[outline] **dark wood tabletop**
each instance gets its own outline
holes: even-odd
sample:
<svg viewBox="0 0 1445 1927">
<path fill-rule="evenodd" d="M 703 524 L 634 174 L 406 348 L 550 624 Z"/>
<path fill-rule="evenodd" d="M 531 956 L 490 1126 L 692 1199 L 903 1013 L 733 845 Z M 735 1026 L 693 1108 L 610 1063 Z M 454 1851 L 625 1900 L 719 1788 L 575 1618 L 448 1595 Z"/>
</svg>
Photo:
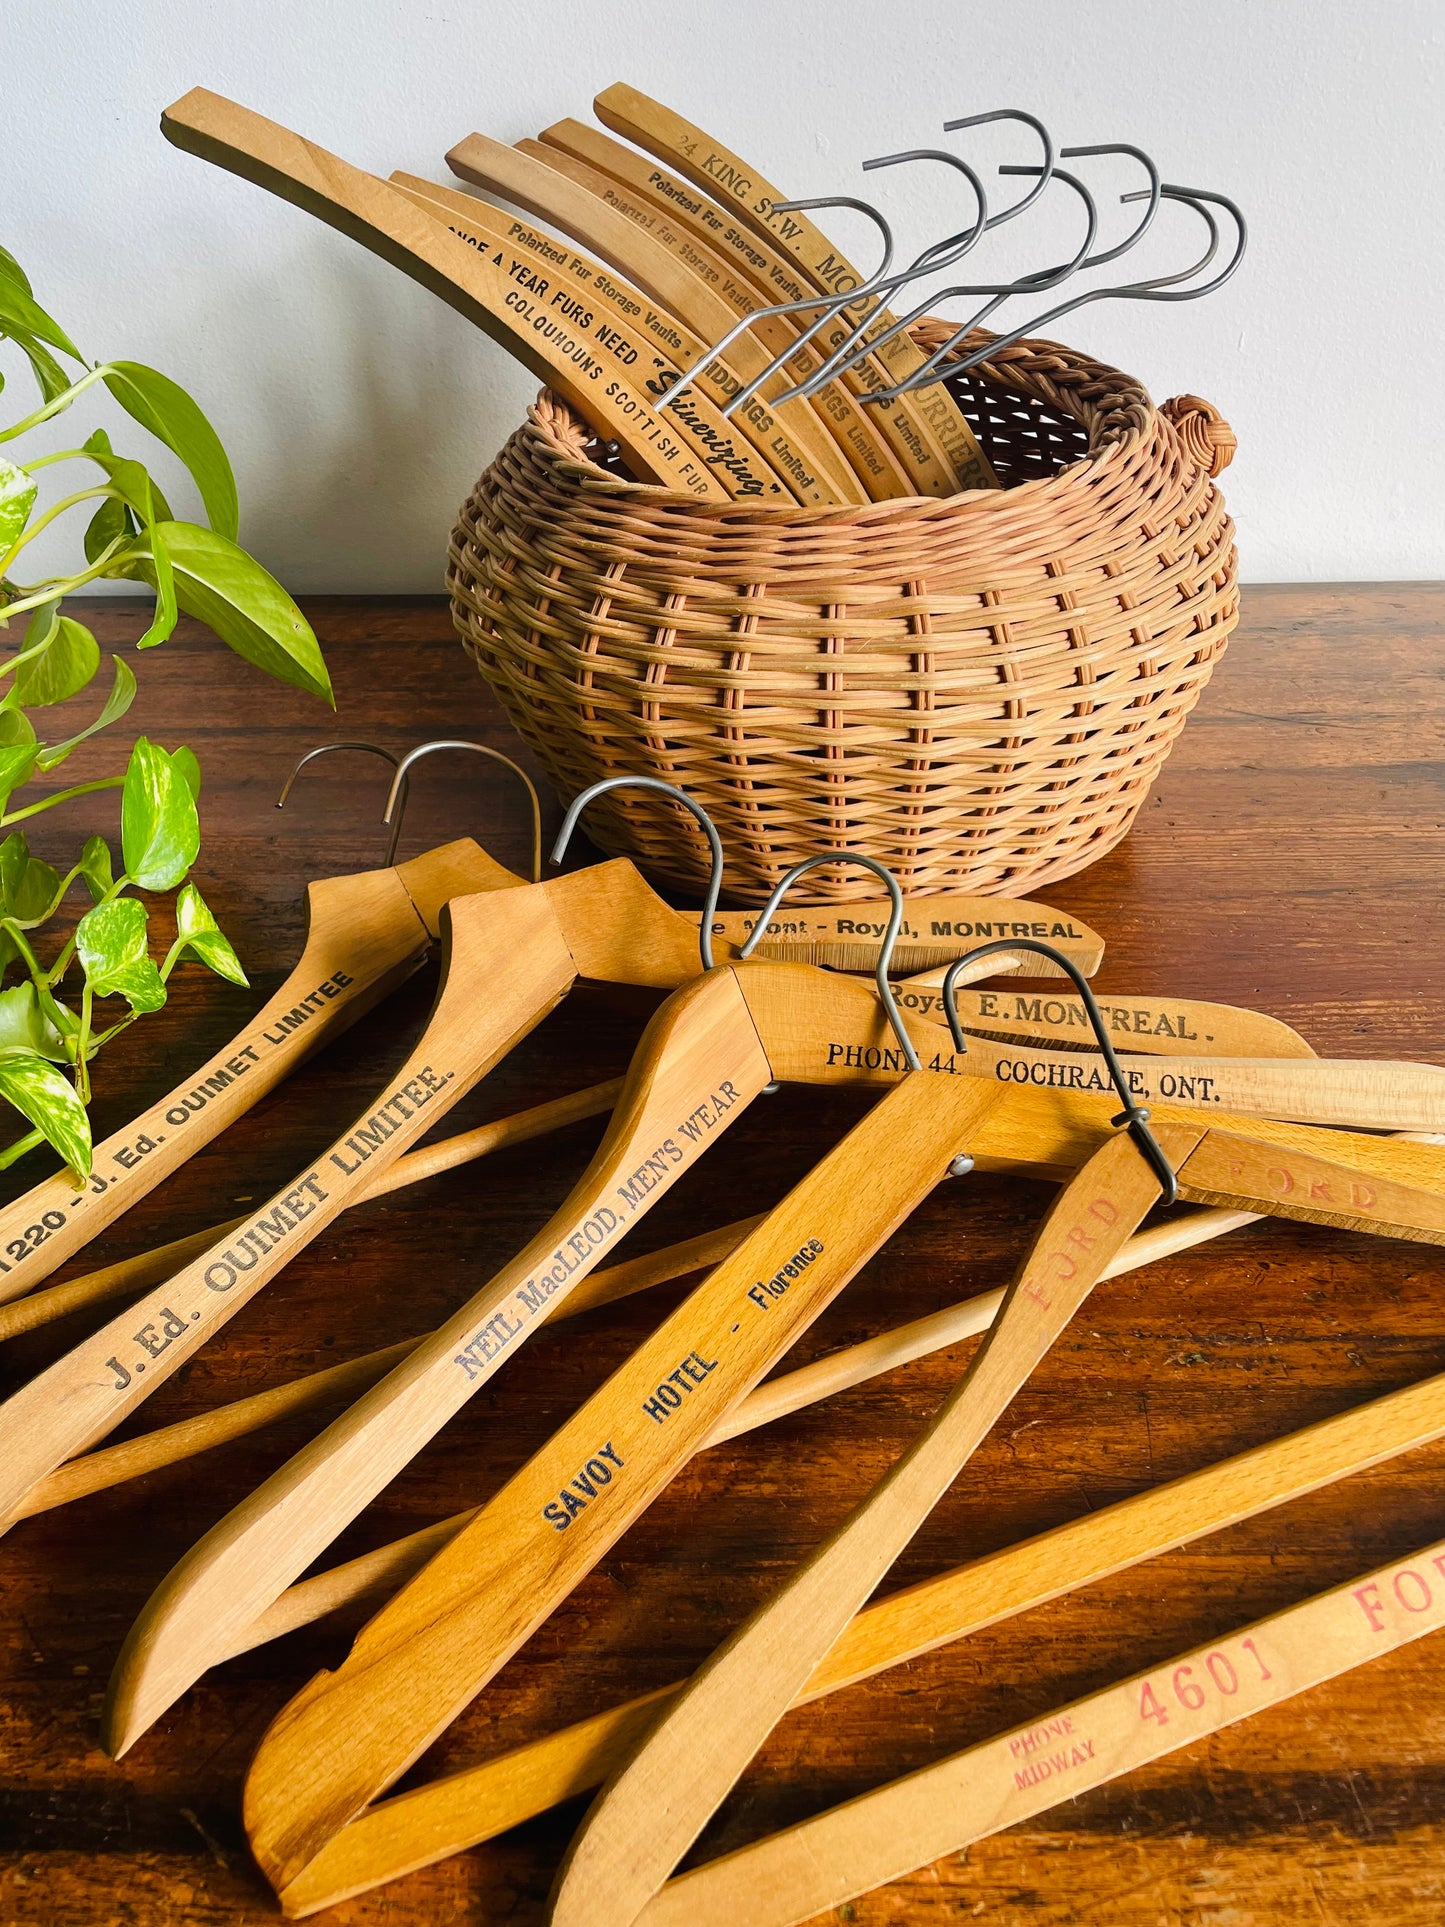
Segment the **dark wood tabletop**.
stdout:
<svg viewBox="0 0 1445 1927">
<path fill-rule="evenodd" d="M 1105 934 L 1100 989 L 1224 999 L 1288 1019 L 1324 1054 L 1445 1059 L 1445 589 L 1411 586 L 1248 589 L 1238 634 L 1128 841 L 1086 873 L 1041 893 Z M 238 1791 L 262 1728 L 297 1688 L 344 1653 L 352 1625 L 321 1623 L 211 1673 L 118 1765 L 98 1745 L 98 1706 L 112 1662 L 136 1611 L 182 1552 L 317 1428 L 299 1420 L 12 1528 L 0 1551 L 0 1920 L 7 1924 L 264 1923 L 280 1915 L 244 1844 Z M 1437 1922 L 1445 1918 L 1445 1644 L 1428 1639 L 839 1911 L 860 1927 L 981 1919 L 1010 1923 Z M 1273 1221 L 1102 1286 L 890 1575 L 888 1591 L 1445 1368 L 1445 1251 Z M 165 744 L 192 743 L 205 770 L 199 884 L 252 973 L 248 992 L 191 968 L 99 1065 L 98 1134 L 121 1125 L 224 1042 L 280 982 L 301 948 L 305 881 L 381 864 L 384 771 L 364 758 L 337 758 L 307 773 L 283 815 L 274 798 L 295 756 L 335 734 L 402 748 L 440 733 L 517 747 L 435 599 L 312 603 L 337 685 L 339 716 L 249 670 L 209 637 L 188 632 L 142 659 L 134 723 Z M 1431 1541 L 1445 1531 L 1445 1444 L 1430 1446 L 788 1716 L 706 1837 L 707 1853 L 763 1834 Z M 931 1413 L 969 1353 L 958 1346 L 699 1457 L 426 1758 L 427 1778 L 678 1677 L 716 1644 L 864 1494 Z M 487 1279 L 557 1205 L 600 1133 L 588 1123 L 354 1210 L 328 1231 L 140 1412 L 127 1436 L 427 1329 Z M 370 1101 L 424 1024 L 435 973 L 423 972 L 168 1181 L 59 1275 L 196 1230 L 280 1185 Z M 339 1542 L 347 1555 L 454 1512 L 494 1491 L 679 1299 L 678 1284 L 587 1315 L 529 1344 Z M 1006 1281 L 1050 1193 L 1037 1181 L 984 1175 L 938 1191 L 811 1330 L 796 1363 Z M 771 1205 L 862 1112 L 865 1094 L 790 1089 L 750 1111 L 638 1228 L 645 1250 Z M 337 1923 L 541 1922 L 552 1872 L 580 1813 L 579 1804 L 333 1911 Z M 582 987 L 450 1115 L 446 1134 L 622 1071 L 649 1001 Z M 528 860 L 523 799 L 481 759 L 454 756 L 418 774 L 403 855 L 468 832 L 514 868 Z M 37 819 L 34 846 L 58 858 L 117 812 L 105 794 Z M 12 1342 L 0 1357 L 6 1392 L 88 1328 L 79 1320 Z M 134 638 L 132 609 L 96 605 L 103 643 Z M 5 1176 L 10 1197 L 46 1168 L 38 1155 Z M 90 744 L 66 778 L 103 772 L 107 752 Z"/>
</svg>

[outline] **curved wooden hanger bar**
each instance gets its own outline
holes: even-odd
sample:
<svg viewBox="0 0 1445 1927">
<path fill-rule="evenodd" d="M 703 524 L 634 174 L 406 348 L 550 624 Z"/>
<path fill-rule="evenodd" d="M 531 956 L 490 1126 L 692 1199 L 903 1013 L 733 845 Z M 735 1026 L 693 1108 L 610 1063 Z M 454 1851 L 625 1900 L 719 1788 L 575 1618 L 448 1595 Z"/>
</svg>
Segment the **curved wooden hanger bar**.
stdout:
<svg viewBox="0 0 1445 1927">
<path fill-rule="evenodd" d="M 668 343 L 667 366 L 692 371 L 698 386 L 723 407 L 746 381 L 762 373 L 773 356 L 746 330 L 730 345 L 726 363 L 712 361 L 706 351 L 735 325 L 737 313 L 664 245 L 616 209 L 537 156 L 474 133 L 445 157 L 452 173 L 547 222 L 597 254 L 617 274 L 626 278 L 639 316 L 646 315 L 645 302 L 658 303 Z M 764 451 L 777 436 L 790 443 L 785 454 L 815 471 L 798 499 L 816 502 L 860 503 L 866 499 L 816 414 L 806 402 L 794 400 L 773 412 L 764 393 L 730 419 L 739 427 L 746 423 Z M 430 194 L 470 223 L 478 211 L 491 217 L 492 226 L 505 231 L 508 221 L 487 203 L 407 178 L 399 184 Z M 590 261 L 592 287 L 611 285 L 602 270 Z M 786 375 L 772 387 L 786 387 Z"/>
<path fill-rule="evenodd" d="M 415 206 L 401 192 L 263 117 L 204 89 L 194 89 L 162 113 L 162 132 L 176 145 L 265 188 L 346 234 L 425 286 L 499 342 L 605 437 L 617 442 L 636 476 L 715 503 L 736 499 L 738 490 L 721 470 L 699 460 L 684 437 L 680 424 L 657 414 L 651 396 L 634 383 L 632 371 L 592 333 L 580 332 L 549 314 L 535 262 L 523 249 L 503 251 L 501 260 L 473 249 Z M 705 397 L 690 389 L 699 419 L 716 414 Z"/>
<path fill-rule="evenodd" d="M 768 244 L 786 254 L 819 292 L 861 286 L 865 279 L 803 212 L 774 212 L 774 203 L 789 199 L 754 168 L 680 116 L 626 84 L 613 85 L 595 98 L 594 110 L 604 125 L 653 155 L 707 193 L 723 198 Z M 998 488 L 999 482 L 952 396 L 941 383 L 904 398 L 907 407 L 895 403 L 870 410 L 925 495 L 950 495 L 962 488 Z M 864 391 L 874 391 L 922 367 L 923 355 L 902 332 L 880 346 L 876 357 L 883 372 L 864 361 L 855 372 Z M 894 318 L 880 308 L 875 319 L 882 329 L 891 325 Z"/>
<path fill-rule="evenodd" d="M 630 1927 L 670 1876 L 788 1707 L 884 1577 L 1160 1196 L 1159 1179 L 1123 1133 L 1091 1156 L 1051 1207 L 996 1317 L 963 1377 L 916 1440 L 847 1519 L 698 1671 L 591 1807 L 559 1870 L 549 1916 L 555 1927 Z M 1206 1136 L 1203 1127 L 1165 1126 L 1157 1138 L 1172 1167 L 1183 1164 Z"/>
<path fill-rule="evenodd" d="M 0 1212 L 0 1305 L 27 1293 L 275 1087 L 314 1052 L 341 1032 L 419 968 L 437 934 L 437 895 L 459 877 L 472 890 L 519 886 L 523 881 L 497 864 L 468 838 L 401 866 L 318 881 L 307 889 L 308 932 L 302 955 L 284 983 L 242 1030 L 179 1085 L 95 1148 L 92 1180 L 81 1190 L 65 1171 L 46 1178 Z"/>
<path fill-rule="evenodd" d="M 1300 1694 L 1445 1626 L 1445 1540 L 1181 1655 L 674 1880 L 636 1919 L 641 1927 L 793 1927 L 888 1882 Z M 1041 1751 L 1055 1772 L 1029 1771 Z"/>
<path fill-rule="evenodd" d="M 712 236 L 699 224 L 688 224 L 681 209 L 636 192 L 612 171 L 602 172 L 557 146 L 544 144 L 543 140 L 516 142 L 519 151 L 544 161 L 619 212 L 673 252 L 682 265 L 729 304 L 735 318 L 757 317 L 749 331 L 771 359 L 783 355 L 795 380 L 805 380 L 822 368 L 812 345 L 800 341 L 801 323 L 794 317 L 766 314 L 765 307 L 780 300 L 780 288 L 759 284 L 713 251 Z M 865 500 L 895 499 L 916 493 L 908 476 L 844 384 L 834 382 L 805 400 L 861 485 Z M 751 239 L 746 243 L 748 261 L 762 261 L 762 245 Z M 723 217 L 719 227 L 736 232 L 730 217 Z M 687 195 L 688 206 L 697 206 L 698 196 Z M 634 156 L 640 168 L 647 169 L 640 156 Z"/>
<path fill-rule="evenodd" d="M 650 306 L 639 293 L 609 276 L 596 261 L 478 199 L 397 171 L 389 180 L 416 207 L 471 246 L 494 254 L 524 247 L 537 265 L 537 278 L 552 283 L 547 299 L 574 326 L 605 332 L 609 345 L 626 361 L 633 378 L 659 394 L 705 346 L 664 310 Z M 796 416 L 790 417 L 792 431 L 764 406 L 747 406 L 724 425 L 720 414 L 705 424 L 712 441 L 704 446 L 691 431 L 691 410 L 684 406 L 678 424 L 701 457 L 716 460 L 743 434 L 753 446 L 755 473 L 774 478 L 795 501 L 824 504 L 855 500 L 852 478 L 837 462 L 810 413 L 805 412 L 800 434 Z M 716 360 L 696 373 L 697 388 L 720 410 L 743 384 L 728 364 Z"/>
</svg>

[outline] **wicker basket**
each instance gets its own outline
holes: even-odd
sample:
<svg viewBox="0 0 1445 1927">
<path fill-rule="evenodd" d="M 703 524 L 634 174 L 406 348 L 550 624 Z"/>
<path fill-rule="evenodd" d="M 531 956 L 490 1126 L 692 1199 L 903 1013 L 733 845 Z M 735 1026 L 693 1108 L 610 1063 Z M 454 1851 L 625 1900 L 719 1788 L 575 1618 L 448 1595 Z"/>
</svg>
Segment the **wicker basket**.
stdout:
<svg viewBox="0 0 1445 1927">
<path fill-rule="evenodd" d="M 909 893 L 1032 891 L 1083 868 L 1122 839 L 1228 640 L 1238 609 L 1234 529 L 1212 477 L 1230 460 L 1235 437 L 1209 404 L 1184 396 L 1157 409 L 1132 379 L 1056 344 L 1024 340 L 953 381 L 954 391 L 1006 485 L 1004 489 L 839 509 L 708 504 L 624 482 L 588 457 L 601 454 L 586 427 L 545 392 L 462 508 L 447 571 L 456 622 L 469 651 L 564 798 L 607 774 L 655 775 L 683 787 L 713 814 L 728 854 L 728 892 L 737 903 L 760 903 L 793 861 L 831 846 L 866 853 L 890 867 Z M 602 849 L 633 857 L 653 879 L 701 892 L 707 847 L 682 811 L 649 793 L 620 791 L 598 802 L 585 827 Z M 811 873 L 812 901 L 875 897 L 876 879 L 842 866 Z M 943 338 L 929 325 L 918 336 L 930 348 Z"/>
</svg>

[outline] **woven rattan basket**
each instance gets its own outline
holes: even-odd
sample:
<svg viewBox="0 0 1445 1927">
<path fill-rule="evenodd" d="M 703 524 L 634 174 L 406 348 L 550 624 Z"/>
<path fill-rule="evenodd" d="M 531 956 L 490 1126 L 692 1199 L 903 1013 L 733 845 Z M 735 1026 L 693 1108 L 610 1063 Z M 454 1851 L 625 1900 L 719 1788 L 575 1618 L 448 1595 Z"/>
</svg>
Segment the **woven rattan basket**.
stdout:
<svg viewBox="0 0 1445 1927">
<path fill-rule="evenodd" d="M 589 461 L 589 430 L 545 393 L 463 505 L 447 572 L 456 622 L 467 647 L 564 799 L 603 776 L 657 776 L 684 788 L 710 811 L 724 838 L 732 900 L 760 903 L 792 862 L 826 848 L 846 848 L 881 860 L 913 894 L 1034 890 L 1083 868 L 1123 838 L 1238 619 L 1234 529 L 1212 477 L 1230 460 L 1235 437 L 1209 404 L 1184 396 L 1157 409 L 1133 379 L 1054 343 L 1020 341 L 952 382 L 1005 489 L 827 509 L 708 504 L 628 484 Z M 585 827 L 604 850 L 633 857 L 653 879 L 701 892 L 707 847 L 684 813 L 653 793 L 621 791 L 598 801 Z M 809 875 L 812 901 L 876 897 L 876 878 L 843 866 Z"/>
</svg>

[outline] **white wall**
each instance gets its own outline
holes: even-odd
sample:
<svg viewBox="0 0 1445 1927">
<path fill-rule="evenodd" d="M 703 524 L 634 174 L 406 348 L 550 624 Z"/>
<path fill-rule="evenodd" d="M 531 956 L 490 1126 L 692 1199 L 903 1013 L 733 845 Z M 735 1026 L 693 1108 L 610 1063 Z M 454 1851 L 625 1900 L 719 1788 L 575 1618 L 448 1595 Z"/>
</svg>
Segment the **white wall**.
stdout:
<svg viewBox="0 0 1445 1927">
<path fill-rule="evenodd" d="M 1235 282 L 1198 306 L 1098 305 L 1059 325 L 1063 337 L 1139 375 L 1157 398 L 1192 389 L 1221 405 L 1242 444 L 1227 484 L 1248 579 L 1330 579 L 1445 576 L 1445 406 L 1442 402 L 1444 0 L 1222 0 L 1171 7 L 1146 0 L 973 0 L 968 4 L 824 0 L 678 5 L 649 0 L 472 0 L 348 0 L 11 0 L 0 41 L 7 123 L 1 236 L 85 351 L 151 361 L 194 390 L 228 441 L 242 490 L 243 537 L 294 590 L 435 590 L 454 506 L 516 421 L 536 384 L 495 345 L 399 273 L 303 214 L 167 145 L 156 128 L 160 108 L 197 83 L 228 94 L 381 174 L 399 166 L 444 180 L 443 150 L 472 128 L 514 140 L 567 113 L 586 118 L 595 91 L 624 78 L 679 107 L 795 193 L 876 192 L 914 245 L 959 224 L 958 190 L 944 168 L 900 169 L 865 183 L 857 164 L 869 154 L 940 142 L 942 119 L 1006 104 L 1041 113 L 1064 143 L 1128 138 L 1155 153 L 1167 179 L 1225 189 L 1246 207 L 1253 245 Z M 1055 217 L 1003 230 L 973 262 L 1009 273 L 1040 262 L 1070 234 L 1061 188 Z M 960 149 L 983 165 L 1032 157 L 1016 133 Z M 1176 263 L 1168 235 L 1195 237 L 1184 210 L 1164 209 L 1151 261 Z M 30 378 L 4 352 L 3 420 L 20 414 Z M 838 239 L 859 255 L 869 244 L 837 225 Z"/>
</svg>

